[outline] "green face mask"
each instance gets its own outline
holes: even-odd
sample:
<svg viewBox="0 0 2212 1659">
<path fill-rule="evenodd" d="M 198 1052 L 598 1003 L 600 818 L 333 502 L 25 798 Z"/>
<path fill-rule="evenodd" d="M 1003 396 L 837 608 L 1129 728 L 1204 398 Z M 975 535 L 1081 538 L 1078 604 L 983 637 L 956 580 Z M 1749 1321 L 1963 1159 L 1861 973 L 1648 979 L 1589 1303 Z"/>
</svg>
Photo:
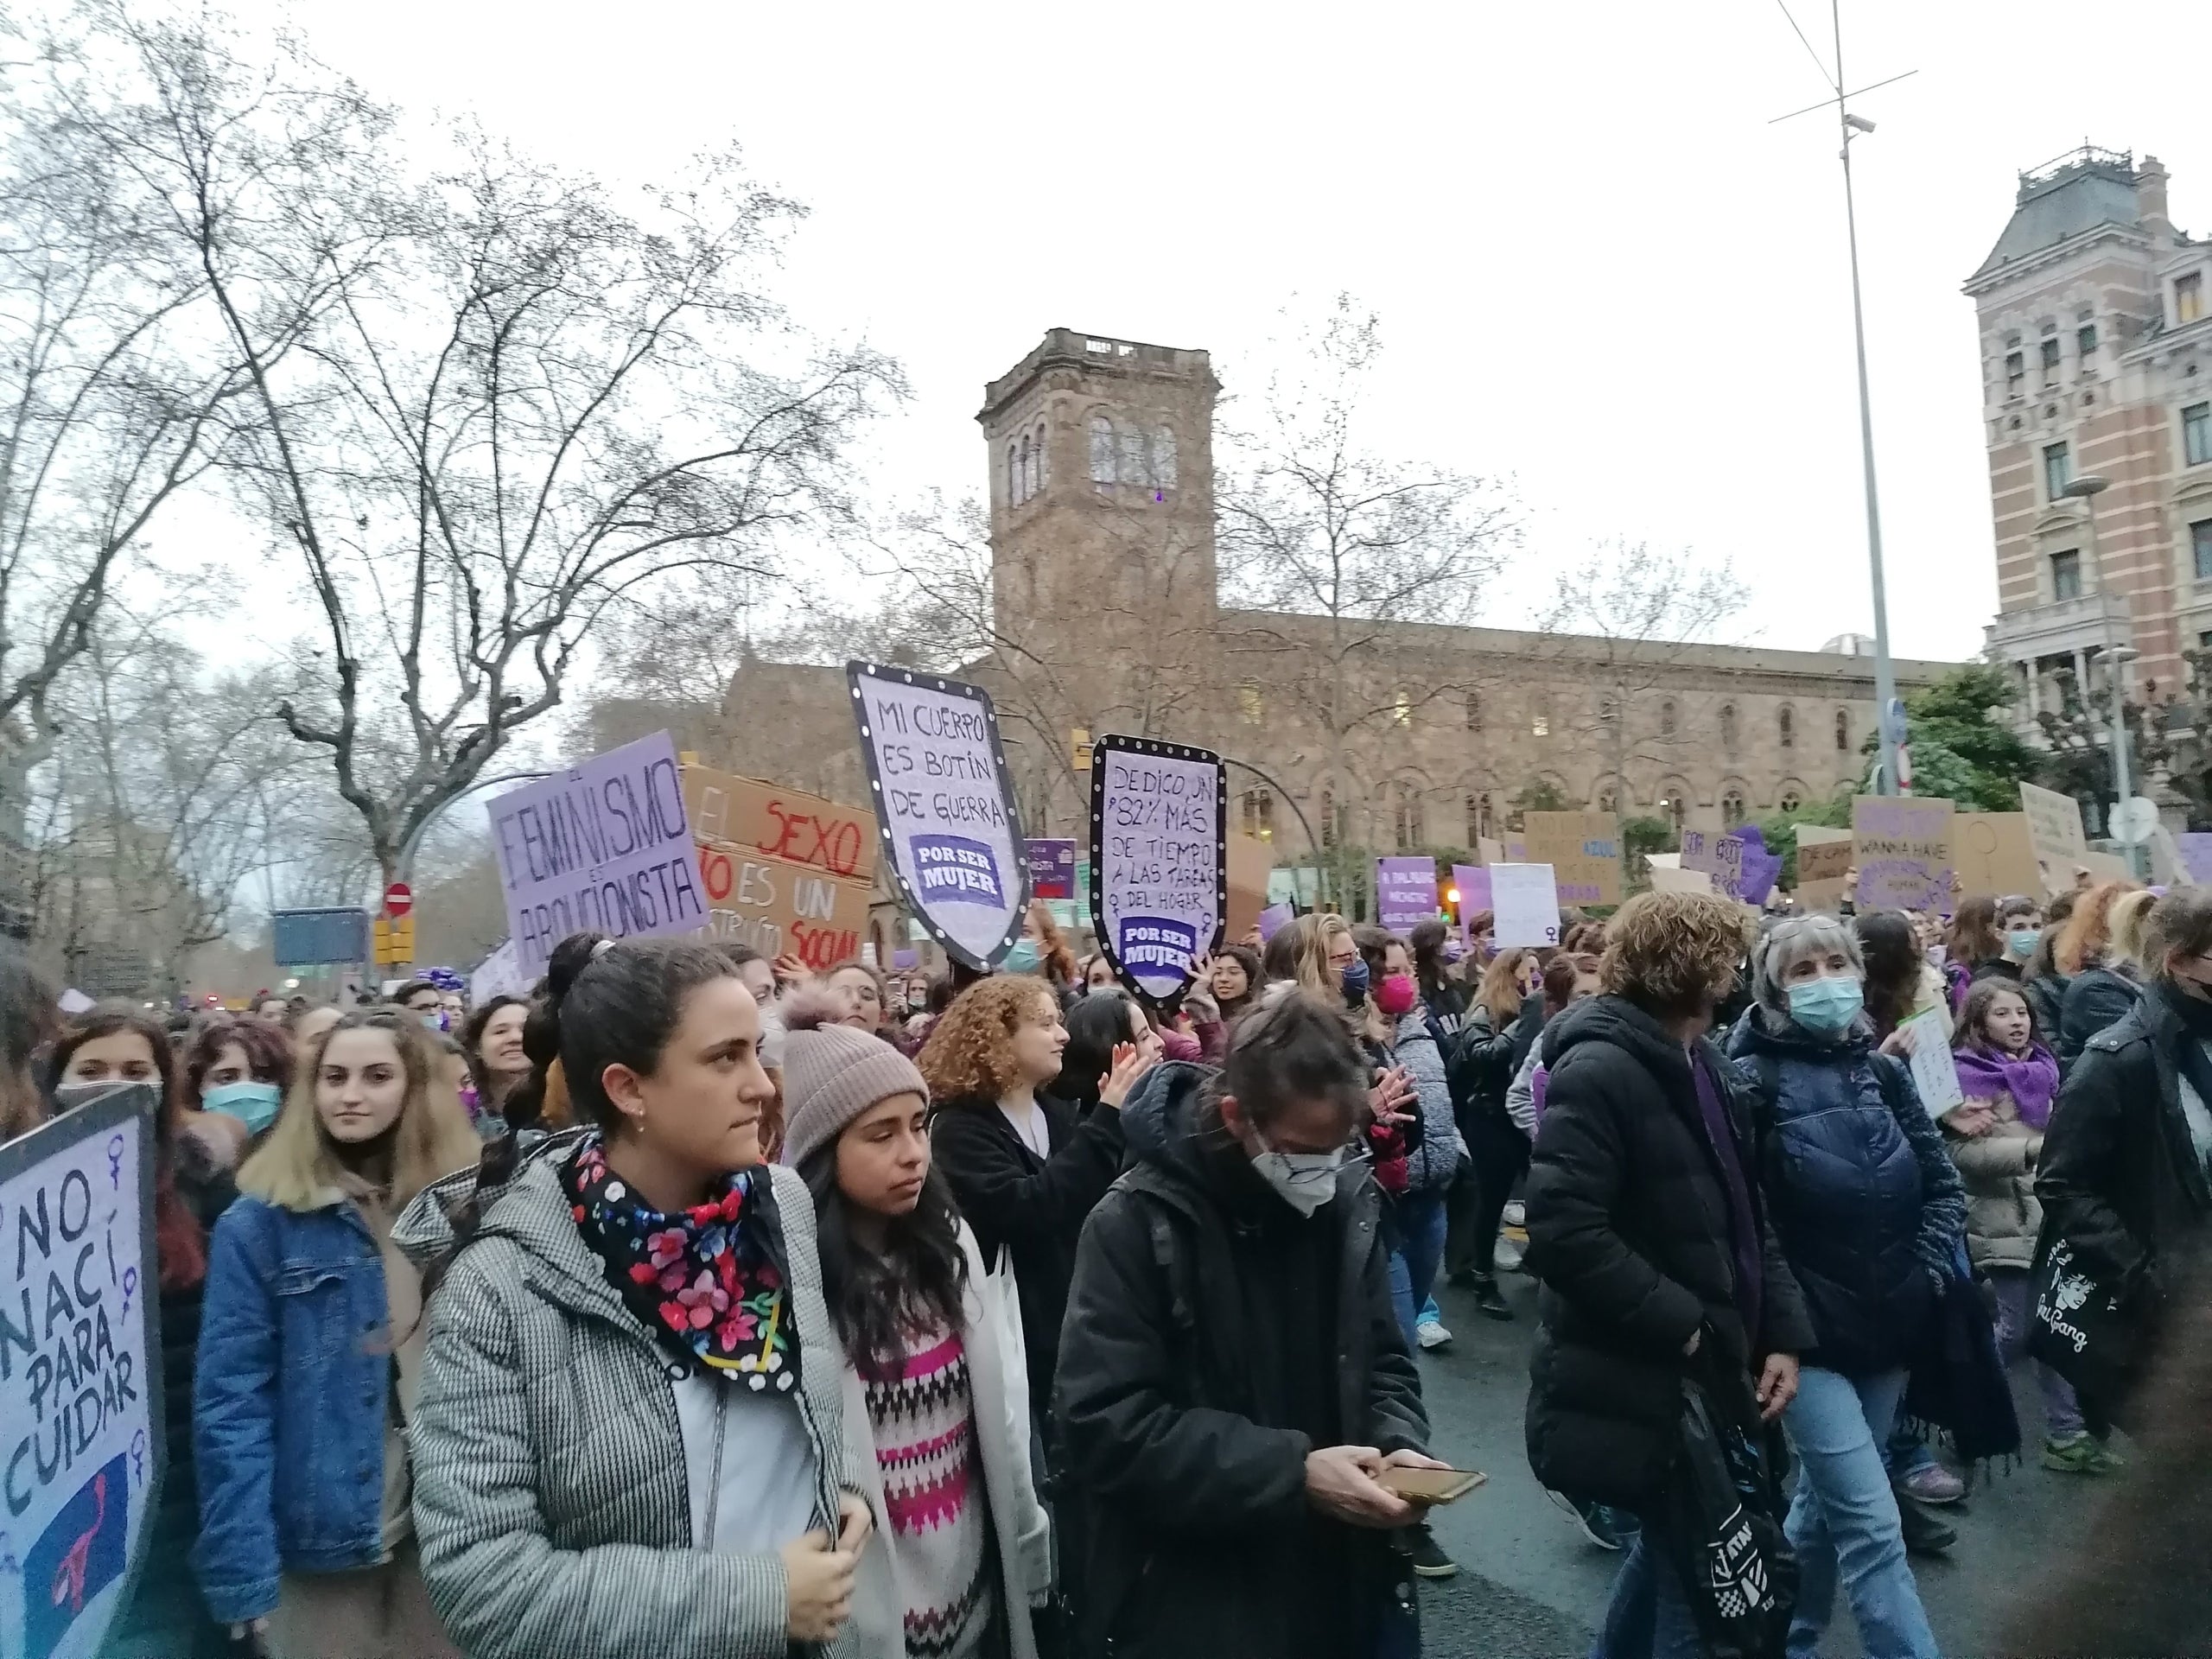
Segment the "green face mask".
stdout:
<svg viewBox="0 0 2212 1659">
<path fill-rule="evenodd" d="M 245 1081 L 207 1090 L 202 1096 L 202 1106 L 205 1110 L 224 1112 L 242 1121 L 252 1134 L 257 1135 L 274 1122 L 281 1109 L 282 1095 L 276 1083 Z"/>
<path fill-rule="evenodd" d="M 2032 956 L 2039 941 L 2041 930 L 2037 928 L 2015 928 L 2007 933 L 2007 944 L 2009 954 L 2024 962 Z"/>
</svg>

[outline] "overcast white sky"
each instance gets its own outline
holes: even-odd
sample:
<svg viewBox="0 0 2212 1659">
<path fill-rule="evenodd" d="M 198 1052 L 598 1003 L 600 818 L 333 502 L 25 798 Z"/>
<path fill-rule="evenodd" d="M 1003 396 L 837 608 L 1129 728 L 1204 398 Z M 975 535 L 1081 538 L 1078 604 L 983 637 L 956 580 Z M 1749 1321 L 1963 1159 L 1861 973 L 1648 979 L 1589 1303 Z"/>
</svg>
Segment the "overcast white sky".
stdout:
<svg viewBox="0 0 2212 1659">
<path fill-rule="evenodd" d="M 1754 590 L 1742 636 L 1799 648 L 1870 625 L 1840 185 L 1831 115 L 1768 123 L 1827 92 L 1775 0 L 1234 6 L 1211 0 L 1117 0 L 1113 5 L 874 3 L 582 5 L 493 0 L 296 0 L 289 15 L 322 57 L 413 110 L 467 111 L 549 157 L 634 181 L 735 135 L 759 178 L 810 204 L 782 287 L 798 319 L 820 333 L 866 337 L 904 362 L 918 395 L 878 436 L 881 492 L 978 490 L 986 458 L 973 418 L 982 389 L 1055 325 L 1211 352 L 1229 391 L 1257 388 L 1279 308 L 1350 289 L 1382 314 L 1390 349 L 1376 404 L 1378 446 L 1513 480 L 1528 513 L 1529 568 L 1555 571 L 1600 538 L 1688 545 L 1732 562 Z M 1848 0 L 1844 49 L 1853 86 L 1918 69 L 1859 105 L 1880 130 L 1854 148 L 1894 648 L 1902 655 L 1960 658 L 1977 651 L 1995 598 L 1972 306 L 1957 290 L 2004 226 L 2019 172 L 2088 139 L 2166 162 L 2178 224 L 2212 232 L 2212 134 L 2202 97 L 2212 10 L 2168 0 L 2123 13 L 2038 0 Z M 1826 5 L 1790 0 L 1802 26 L 1828 57 Z M 1538 587 L 1483 618 L 1525 624 Z"/>
</svg>

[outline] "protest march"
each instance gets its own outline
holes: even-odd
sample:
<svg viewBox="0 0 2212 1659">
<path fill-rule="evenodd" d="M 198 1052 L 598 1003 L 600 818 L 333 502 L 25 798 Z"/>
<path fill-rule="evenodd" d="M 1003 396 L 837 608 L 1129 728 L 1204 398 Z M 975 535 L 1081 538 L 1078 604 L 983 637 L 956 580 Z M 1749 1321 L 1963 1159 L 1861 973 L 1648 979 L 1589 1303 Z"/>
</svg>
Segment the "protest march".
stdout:
<svg viewBox="0 0 2212 1659">
<path fill-rule="evenodd" d="M 2188 118 L 2212 24 L 2180 11 L 2101 42 L 2122 67 L 2038 102 L 1988 73 L 1987 31 L 1938 8 L 1389 8 L 1266 29 L 1200 3 L 1172 16 L 702 7 L 579 23 L 493 0 L 429 16 L 243 0 L 19 0 L 0 21 L 0 1659 L 1814 1659 L 2212 1654 L 2212 242 L 2181 228 L 2212 158 Z M 1613 261 L 1512 258 L 1512 238 L 1580 250 L 1598 225 L 1637 248 L 1635 307 Z M 1669 346 L 1681 363 L 1629 409 L 1612 387 Z"/>
</svg>

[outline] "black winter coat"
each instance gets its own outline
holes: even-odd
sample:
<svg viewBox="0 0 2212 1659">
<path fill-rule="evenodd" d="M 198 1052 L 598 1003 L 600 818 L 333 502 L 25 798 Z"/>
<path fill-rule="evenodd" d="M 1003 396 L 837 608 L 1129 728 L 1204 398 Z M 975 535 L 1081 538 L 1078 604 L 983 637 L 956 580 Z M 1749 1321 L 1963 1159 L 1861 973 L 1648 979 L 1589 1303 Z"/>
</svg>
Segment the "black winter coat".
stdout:
<svg viewBox="0 0 2212 1659">
<path fill-rule="evenodd" d="M 1472 1145 L 1476 1133 L 1469 1126 L 1478 1116 L 1506 1116 L 1506 1094 L 1523 1060 L 1541 1034 L 1544 1025 L 1542 996 L 1538 993 L 1524 1000 L 1518 1015 L 1500 1030 L 1484 1005 L 1471 1001 L 1458 1042 L 1446 1052 L 1448 1077 L 1455 1102 L 1460 1105 L 1462 1135 Z"/>
<path fill-rule="evenodd" d="M 2022 992 L 2032 1012 L 2037 1035 L 2057 1054 L 2064 996 L 2072 982 L 2070 978 L 2053 971 L 2039 974 L 2030 973 L 2022 980 Z"/>
<path fill-rule="evenodd" d="M 1659 1492 L 1676 1443 L 1687 1341 L 1702 1330 L 1700 1363 L 1745 1371 L 1771 1352 L 1802 1353 L 1815 1339 L 1800 1293 L 1764 1214 L 1758 1181 L 1763 1151 L 1747 1088 L 1731 1064 L 1704 1038 L 1695 1046 L 1719 1083 L 1761 1236 L 1761 1329 L 1747 1333 L 1738 1309 L 1729 1204 L 1721 1165 L 1706 1130 L 1686 1050 L 1649 1014 L 1621 997 L 1603 995 L 1573 1005 L 1545 1031 L 1548 1092 L 1525 1190 L 1529 1246 L 1523 1264 L 1542 1284 L 1526 1430 L 1529 1464 L 1541 1483 L 1573 1497 L 1638 1508 Z"/>
<path fill-rule="evenodd" d="M 1402 1568 L 1384 1535 L 1325 1519 L 1306 1501 L 1304 1465 L 1308 1451 L 1330 1443 L 1423 1450 L 1428 1435 L 1417 1376 L 1391 1308 L 1376 1185 L 1363 1163 L 1346 1166 L 1332 1201 L 1302 1218 L 1262 1183 L 1238 1147 L 1209 1143 L 1197 1128 L 1196 1105 L 1207 1071 L 1169 1063 L 1147 1077 L 1125 1108 L 1133 1165 L 1095 1209 L 1082 1237 L 1062 1340 L 1056 1397 L 1068 1491 L 1086 1547 L 1078 1580 L 1088 1651 L 1128 1659 L 1325 1659 L 1366 1651 L 1371 1622 Z"/>
<path fill-rule="evenodd" d="M 1022 1321 L 1034 1427 L 1046 1432 L 1053 1373 L 1077 1245 L 1086 1217 L 1121 1170 L 1124 1144 L 1121 1111 L 1100 1105 L 1081 1116 L 1066 1103 L 1039 1095 L 1037 1102 L 1047 1122 L 1050 1157 L 1041 1161 L 1025 1144 L 994 1101 L 963 1097 L 941 1103 L 930 1120 L 933 1162 L 943 1171 L 957 1204 L 975 1234 L 985 1268 L 994 1268 L 1002 1245 L 1009 1251 Z"/>
<path fill-rule="evenodd" d="M 2123 1019 L 2091 1038 L 2064 1084 L 2046 1131 L 2035 1188 L 2044 1215 L 2043 1246 L 2061 1238 L 2070 1246 L 2080 1266 L 2101 1282 L 2122 1290 L 2124 1308 L 2138 1329 L 2139 1351 L 2146 1356 L 2163 1330 L 2166 1309 L 2179 1298 L 2202 1299 L 2212 1252 L 2212 1180 L 2194 1143 L 2181 1100 L 2181 1045 L 2192 1039 L 2175 1004 L 2181 994 L 2153 987 Z M 2125 1401 L 2097 1402 L 2108 1414 L 2124 1411 Z"/>
<path fill-rule="evenodd" d="M 2091 1038 L 2121 1020 L 2144 995 L 2141 985 L 2133 975 L 2100 965 L 2086 968 L 2071 980 L 2064 992 L 2054 1051 L 2063 1065 L 2077 1058 Z"/>
</svg>

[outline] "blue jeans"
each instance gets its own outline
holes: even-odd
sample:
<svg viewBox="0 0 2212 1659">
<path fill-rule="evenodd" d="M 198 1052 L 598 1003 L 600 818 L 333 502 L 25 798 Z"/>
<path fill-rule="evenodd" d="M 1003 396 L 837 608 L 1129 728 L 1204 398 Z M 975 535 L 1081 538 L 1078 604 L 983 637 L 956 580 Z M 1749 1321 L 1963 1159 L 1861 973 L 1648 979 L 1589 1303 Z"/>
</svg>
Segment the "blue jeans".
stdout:
<svg viewBox="0 0 2212 1659">
<path fill-rule="evenodd" d="M 1604 1624 L 1590 1659 L 1701 1659 L 1705 1648 L 1679 1575 L 1673 1564 L 1646 1541 L 1651 1529 L 1646 1525 L 1629 1546 L 1611 1589 Z"/>
<path fill-rule="evenodd" d="M 1417 1312 L 1428 1296 L 1440 1267 L 1446 1236 L 1446 1220 L 1443 1191 L 1405 1195 L 1395 1205 L 1400 1242 L 1389 1260 L 1389 1280 L 1394 1307 L 1409 1349 L 1417 1349 Z"/>
<path fill-rule="evenodd" d="M 1938 1650 L 1906 1558 L 1897 1505 L 1881 1455 L 1904 1391 L 1908 1374 L 1900 1369 L 1856 1380 L 1808 1364 L 1801 1372 L 1800 1391 L 1785 1413 L 1783 1424 L 1802 1468 L 1785 1529 L 1800 1560 L 1799 1596 L 1786 1648 L 1790 1659 L 1813 1659 L 1831 1616 L 1838 1578 L 1841 1578 L 1868 1659 L 1937 1659 Z"/>
</svg>

